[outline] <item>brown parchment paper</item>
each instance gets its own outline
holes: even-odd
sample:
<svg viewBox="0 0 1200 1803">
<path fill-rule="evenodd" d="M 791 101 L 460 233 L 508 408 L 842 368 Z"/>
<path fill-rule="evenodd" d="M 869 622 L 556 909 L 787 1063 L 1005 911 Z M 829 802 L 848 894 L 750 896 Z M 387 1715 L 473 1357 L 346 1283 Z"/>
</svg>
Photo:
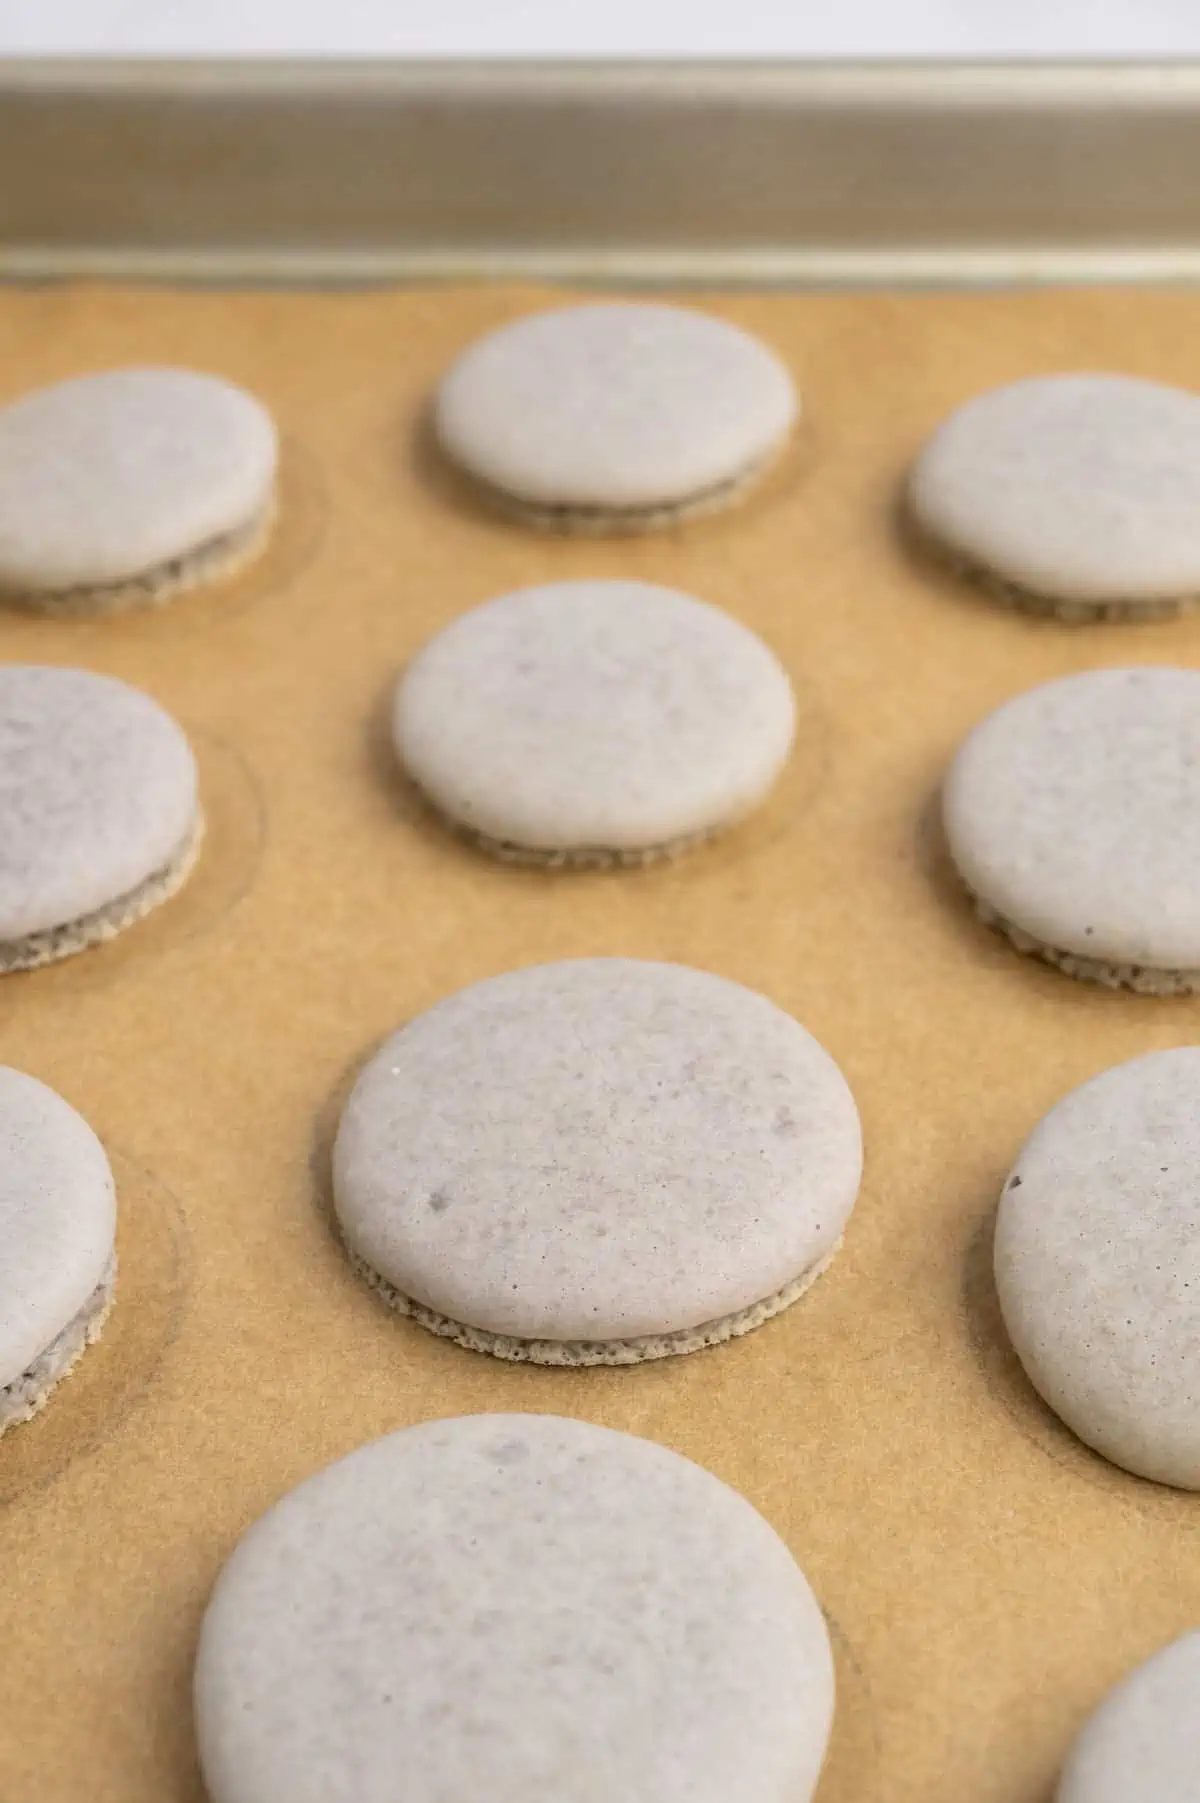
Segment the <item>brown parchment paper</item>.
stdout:
<svg viewBox="0 0 1200 1803">
<path fill-rule="evenodd" d="M 1104 993 L 1021 959 L 974 921 L 946 869 L 929 804 L 956 741 L 983 713 L 1021 688 L 1070 670 L 1129 661 L 1200 663 L 1200 621 L 1076 629 L 1006 614 L 905 549 L 895 527 L 896 486 L 917 445 L 948 408 L 980 387 L 1035 371 L 1109 366 L 1200 387 L 1200 294 L 1125 292 L 704 298 L 775 345 L 798 374 L 808 409 L 802 442 L 741 511 L 639 541 L 555 542 L 490 518 L 436 466 L 420 423 L 431 384 L 465 342 L 551 296 L 504 290 L 324 295 L 49 289 L 0 294 L 0 394 L 122 361 L 184 362 L 245 382 L 276 410 L 286 439 L 283 522 L 266 560 L 240 580 L 151 613 L 70 625 L 0 615 L 0 657 L 88 665 L 145 686 L 181 717 L 197 743 L 212 828 L 203 863 L 184 895 L 112 946 L 0 986 L 0 1057 L 58 1086 L 111 1148 L 121 1192 L 121 1289 L 109 1331 L 41 1418 L 0 1443 L 0 1798 L 5 1803 L 198 1803 L 188 1679 L 198 1619 L 218 1566 L 248 1523 L 303 1476 L 374 1435 L 429 1417 L 490 1408 L 566 1412 L 669 1443 L 739 1487 L 787 1537 L 829 1612 L 839 1658 L 840 1716 L 819 1803 L 1044 1803 L 1069 1740 L 1107 1687 L 1160 1643 L 1200 1621 L 1200 1500 L 1126 1477 L 1080 1447 L 1036 1402 L 1005 1346 L 989 1277 L 989 1216 L 1021 1139 L 1067 1087 L 1138 1051 L 1200 1040 L 1200 1003 Z M 773 1324 L 724 1349 L 632 1370 L 568 1373 L 508 1367 L 437 1341 L 389 1314 L 350 1272 L 329 1230 L 324 1166 L 338 1105 L 355 1067 L 386 1031 L 460 985 L 517 965 L 596 952 L 688 961 L 761 989 L 813 1029 L 844 1067 L 864 1115 L 868 1171 L 843 1254 L 807 1298 Z M 380 716 L 396 672 L 432 631 L 493 592 L 554 577 L 626 574 L 692 589 L 760 630 L 794 673 L 804 713 L 794 766 L 761 817 L 713 848 L 651 871 L 552 875 L 492 865 L 430 824 L 393 776 Z"/>
</svg>

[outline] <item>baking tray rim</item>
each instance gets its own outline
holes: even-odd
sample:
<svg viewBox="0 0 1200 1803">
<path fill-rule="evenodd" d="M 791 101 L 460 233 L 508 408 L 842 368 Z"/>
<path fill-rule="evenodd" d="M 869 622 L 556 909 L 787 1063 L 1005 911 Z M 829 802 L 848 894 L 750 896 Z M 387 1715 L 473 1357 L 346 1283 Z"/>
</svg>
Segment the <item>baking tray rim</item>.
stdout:
<svg viewBox="0 0 1200 1803">
<path fill-rule="evenodd" d="M 1200 276 L 1200 187 L 1185 178 L 1200 160 L 1200 62 L 918 62 L 194 59 L 0 59 L 0 159 L 23 175 L 0 199 L 0 280 L 80 278 L 301 284 L 516 279 L 744 286 L 986 284 L 1056 281 L 1191 281 Z"/>
</svg>

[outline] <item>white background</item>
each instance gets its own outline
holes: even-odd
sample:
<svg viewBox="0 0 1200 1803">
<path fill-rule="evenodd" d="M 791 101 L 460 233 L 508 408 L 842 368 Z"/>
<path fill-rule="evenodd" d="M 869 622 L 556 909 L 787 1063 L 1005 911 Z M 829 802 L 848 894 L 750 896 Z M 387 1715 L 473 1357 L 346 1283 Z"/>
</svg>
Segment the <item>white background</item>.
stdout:
<svg viewBox="0 0 1200 1803">
<path fill-rule="evenodd" d="M 1200 0 L 0 0 L 0 54 L 335 54 L 450 55 L 844 56 L 1121 57 L 1200 54 Z"/>
</svg>

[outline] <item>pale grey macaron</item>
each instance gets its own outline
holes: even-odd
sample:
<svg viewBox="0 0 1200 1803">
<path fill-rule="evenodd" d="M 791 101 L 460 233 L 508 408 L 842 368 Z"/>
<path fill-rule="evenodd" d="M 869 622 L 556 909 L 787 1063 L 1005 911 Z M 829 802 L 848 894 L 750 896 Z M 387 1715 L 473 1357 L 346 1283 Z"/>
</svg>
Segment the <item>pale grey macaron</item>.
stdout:
<svg viewBox="0 0 1200 1803">
<path fill-rule="evenodd" d="M 1200 986 L 1200 671 L 1151 666 L 1086 672 L 1042 685 L 1004 704 L 969 735 L 953 762 L 944 788 L 943 814 L 950 853 L 983 918 L 1003 931 L 1020 951 L 1037 955 L 1075 977 L 1158 995 L 1195 992 Z"/>
<path fill-rule="evenodd" d="M 1106 1071 L 1069 1093 L 1042 1121 L 1025 1145 L 1002 1194 L 995 1235 L 995 1273 L 1000 1304 L 1013 1345 L 1035 1389 L 1078 1436 L 1112 1462 L 1147 1479 L 1200 1491 L 1200 1242 L 1194 1220 L 1200 1183 L 1200 1047 L 1150 1053 Z"/>
<path fill-rule="evenodd" d="M 907 499 L 917 526 L 945 553 L 1011 605 L 1073 621 L 1172 615 L 1200 597 L 1200 395 L 1166 385 L 1121 375 L 1084 373 L 1032 377 L 980 394 L 954 412 L 925 445 L 911 474 Z"/>
<path fill-rule="evenodd" d="M 747 1501 L 699 1466 L 648 1441 L 553 1415 L 486 1414 L 413 1426 L 355 1451 L 292 1490 L 245 1534 L 219 1576 L 202 1625 L 194 1682 L 197 1739 L 208 1795 L 214 1803 L 447 1803 L 809 1803 L 823 1760 L 834 1711 L 834 1674 L 827 1628 L 807 1581 L 785 1544 Z"/>
<path fill-rule="evenodd" d="M 395 1308 L 469 1348 L 516 1360 L 562 1365 L 625 1364 L 711 1346 L 757 1326 L 795 1301 L 830 1263 L 857 1197 L 863 1147 L 856 1105 L 837 1065 L 805 1029 L 766 998 L 720 977 L 676 965 L 602 958 L 532 967 L 475 984 L 426 1011 L 390 1038 L 360 1074 L 342 1116 L 333 1153 L 334 1197 L 343 1236 L 359 1270 Z"/>
<path fill-rule="evenodd" d="M 0 665 L 0 973 L 31 969 L 112 938 L 176 892 L 191 872 L 204 832 L 195 761 L 184 731 L 153 699 L 117 679 L 78 669 L 24 665 Z"/>
<path fill-rule="evenodd" d="M 79 1114 L 49 1086 L 19 1071 L 0 1065 L 0 1433 L 37 1415 L 54 1388 L 99 1334 L 113 1301 L 116 1272 L 116 1193 L 108 1162 L 97 1136 Z"/>
<path fill-rule="evenodd" d="M 519 590 L 475 608 L 441 631 L 415 658 L 398 685 L 392 712 L 393 741 L 402 766 L 439 812 L 486 850 L 511 859 L 555 863 L 642 862 L 683 849 L 739 821 L 765 799 L 786 764 L 795 731 L 796 708 L 791 683 L 779 660 L 753 632 L 722 611 L 671 589 L 634 581 L 575 581 Z"/>
<path fill-rule="evenodd" d="M 278 448 L 272 416 L 257 398 L 220 377 L 177 368 L 131 367 L 77 377 L 28 393 L 0 408 L 0 599 L 51 612 L 107 611 L 164 601 L 184 589 L 231 574 L 255 556 L 265 543 L 274 511 Z"/>
<path fill-rule="evenodd" d="M 728 506 L 745 492 L 784 448 L 798 417 L 799 404 L 791 375 L 778 356 L 753 336 L 722 319 L 688 308 L 640 302 L 574 305 L 528 316 L 496 329 L 465 351 L 443 379 L 435 399 L 435 427 L 442 449 L 502 509 L 539 528 L 576 533 L 639 532 Z"/>
<path fill-rule="evenodd" d="M 1067 1760 L 1054 1803 L 1195 1803 L 1200 1791 L 1200 1632 L 1189 1632 L 1152 1656 L 1111 1692 L 1084 1728 Z"/>
</svg>

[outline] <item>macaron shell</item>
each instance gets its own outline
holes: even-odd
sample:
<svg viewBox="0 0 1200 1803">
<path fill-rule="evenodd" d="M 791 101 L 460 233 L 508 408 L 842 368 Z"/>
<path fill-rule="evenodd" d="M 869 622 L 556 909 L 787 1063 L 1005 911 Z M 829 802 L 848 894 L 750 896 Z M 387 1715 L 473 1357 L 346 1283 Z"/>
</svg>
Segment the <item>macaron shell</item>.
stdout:
<svg viewBox="0 0 1200 1803">
<path fill-rule="evenodd" d="M 971 566 L 996 573 L 1038 595 L 1102 603 L 1200 597 L 1200 396 L 1167 385 L 1119 375 L 1073 374 L 1028 378 L 966 401 L 934 434 L 915 463 L 908 490 L 909 505 L 923 530 Z"/>
<path fill-rule="evenodd" d="M 1200 1238 L 1195 1231 L 1196 1197 L 1200 1189 L 1200 1048 L 1190 1047 L 1150 1054 L 1107 1070 L 1064 1097 L 1036 1128 L 1018 1158 L 999 1206 L 994 1251 L 997 1290 L 1008 1333 L 1031 1381 L 1044 1399 L 1079 1437 L 1117 1465 L 1161 1483 L 1200 1490 Z"/>
<path fill-rule="evenodd" d="M 427 1011 L 390 1039 L 360 1075 L 343 1115 L 334 1148 L 334 1190 L 341 1227 L 351 1249 L 401 1293 L 448 1317 L 491 1333 L 529 1339 L 603 1341 L 675 1333 L 734 1313 L 781 1290 L 833 1251 L 854 1205 L 862 1170 L 861 1132 L 852 1095 L 834 1061 L 801 1026 L 767 999 L 721 978 L 679 966 L 596 958 L 525 969 L 472 986 Z"/>
<path fill-rule="evenodd" d="M 1063 1772 L 1054 1803 L 1195 1803 L 1200 1765 L 1200 1632 L 1191 1632 L 1172 1643 L 1144 1663 L 1108 1696 L 1081 1734 Z"/>
<path fill-rule="evenodd" d="M 485 1796 L 493 1803 L 808 1803 L 822 1762 L 833 1711 L 833 1665 L 821 1611 L 790 1552 L 746 1500 L 679 1455 L 624 1434 L 548 1416 L 484 1415 L 417 1426 L 361 1449 L 300 1486 L 248 1531 L 222 1572 L 203 1623 L 195 1679 L 197 1738 L 211 1803 L 430 1803 Z"/>
<path fill-rule="evenodd" d="M 400 762 L 445 816 L 492 841 L 551 852 L 587 849 L 658 849 L 719 828 L 744 816 L 767 794 L 785 764 L 795 729 L 795 704 L 787 674 L 763 642 L 733 618 L 690 597 L 656 585 L 616 581 L 553 584 L 505 595 L 460 617 L 420 652 L 397 687 L 392 730 Z"/>
<path fill-rule="evenodd" d="M 199 777 L 185 734 L 168 714 L 148 696 L 111 677 L 60 667 L 0 665 L 0 941 L 12 941 L 77 920 L 116 901 L 167 866 L 195 830 Z"/>
<path fill-rule="evenodd" d="M 17 1070 L 0 1066 L 0 1333 L 0 1388 L 16 1381 L 86 1305 L 103 1278 L 113 1252 L 116 1220 L 115 1188 L 105 1153 L 92 1129 L 68 1103 L 45 1084 Z"/>
<path fill-rule="evenodd" d="M 943 790 L 943 814 L 951 857 L 970 890 L 1003 918 L 1044 944 L 1094 960 L 1166 970 L 1200 968 L 1200 671 L 1148 666 L 1087 672 L 1029 690 L 995 711 L 970 734 L 955 758 Z"/>
<path fill-rule="evenodd" d="M 23 396 L 0 409 L 0 589 L 29 594 L 116 584 L 182 557 L 248 524 L 268 506 L 274 487 L 278 457 L 276 430 L 267 409 L 253 396 L 219 377 L 181 369 L 147 367 L 120 369 L 74 378 Z"/>
<path fill-rule="evenodd" d="M 778 451 L 794 425 L 799 407 L 789 372 L 772 351 L 724 320 L 688 308 L 641 304 L 605 304 L 564 308 L 520 319 L 493 332 L 465 351 L 443 380 L 436 399 L 435 424 L 443 449 L 469 472 L 504 494 L 536 505 L 621 511 L 685 502 L 740 477 Z"/>
</svg>

